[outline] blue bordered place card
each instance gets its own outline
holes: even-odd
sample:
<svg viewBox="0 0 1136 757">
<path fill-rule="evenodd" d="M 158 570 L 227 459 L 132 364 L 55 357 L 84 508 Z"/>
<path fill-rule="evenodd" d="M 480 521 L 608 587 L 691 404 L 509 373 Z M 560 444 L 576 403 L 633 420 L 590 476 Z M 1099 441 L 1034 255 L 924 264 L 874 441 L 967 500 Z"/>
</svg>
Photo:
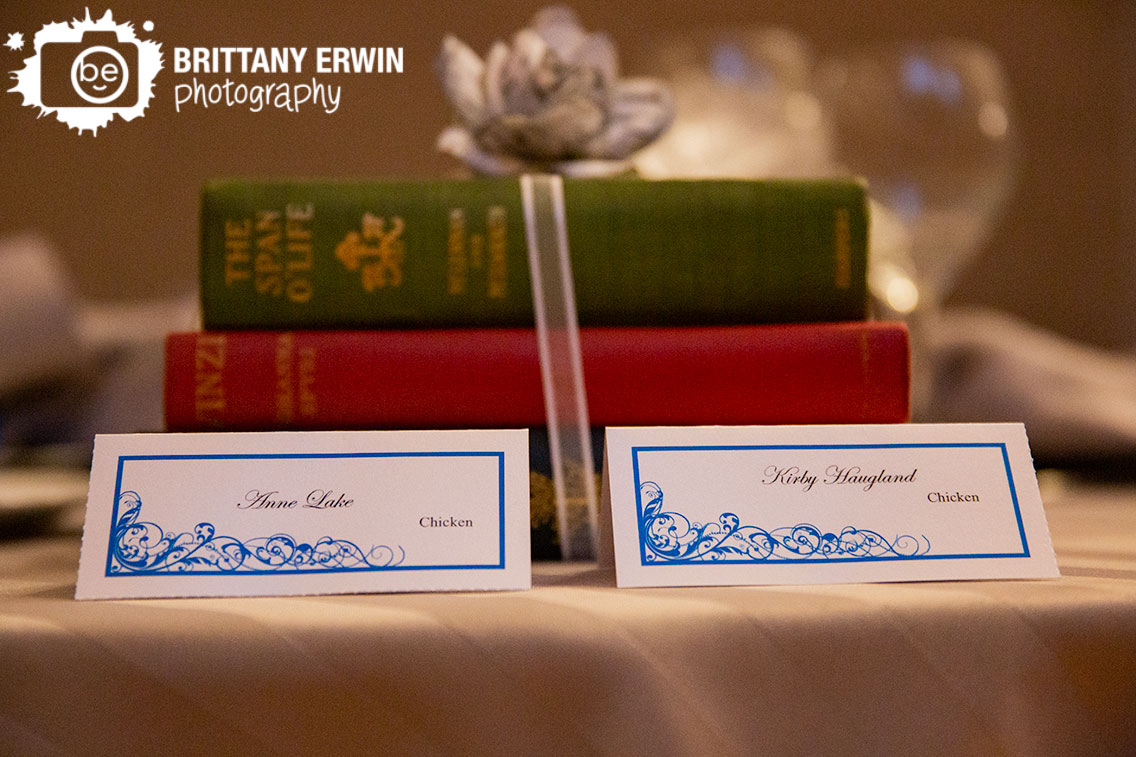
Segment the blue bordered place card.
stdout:
<svg viewBox="0 0 1136 757">
<path fill-rule="evenodd" d="M 907 424 L 863 426 L 607 428 L 605 448 L 604 512 L 610 511 L 618 586 L 749 585 L 1057 577 L 1057 569 L 1024 427 L 1020 424 Z"/>
<path fill-rule="evenodd" d="M 531 585 L 527 430 L 479 431 L 391 431 L 101 435 L 96 437 L 76 594 L 78 599 L 207 596 L 251 596 L 387 592 L 528 589 Z"/>
</svg>

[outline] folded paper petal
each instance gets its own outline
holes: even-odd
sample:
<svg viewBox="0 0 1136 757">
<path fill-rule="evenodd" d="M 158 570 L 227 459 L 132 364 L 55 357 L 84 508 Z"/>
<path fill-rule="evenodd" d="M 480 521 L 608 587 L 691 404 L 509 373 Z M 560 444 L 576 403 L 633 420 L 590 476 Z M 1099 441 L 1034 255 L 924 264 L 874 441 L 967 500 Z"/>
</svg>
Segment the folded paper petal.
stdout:
<svg viewBox="0 0 1136 757">
<path fill-rule="evenodd" d="M 483 123 L 487 116 L 485 93 L 483 83 L 485 66 L 481 58 L 455 36 L 447 35 L 443 41 L 438 67 L 445 96 L 454 108 L 459 120 L 468 125 L 477 125 Z"/>
<path fill-rule="evenodd" d="M 521 170 L 554 170 L 575 175 L 607 175 L 625 170 L 627 156 L 652 141 L 670 125 L 675 107 L 664 83 L 649 79 L 619 80 L 616 47 L 605 33 L 585 33 L 571 9 L 554 7 L 540 11 L 528 27 L 516 32 L 510 44 L 495 42 L 484 61 L 453 36 L 446 37 L 438 63 L 444 91 L 454 108 L 459 130 L 446 130 L 439 138 L 437 147 L 481 173 L 509 173 Z M 588 165 L 573 169 L 570 164 L 587 160 Z"/>
</svg>

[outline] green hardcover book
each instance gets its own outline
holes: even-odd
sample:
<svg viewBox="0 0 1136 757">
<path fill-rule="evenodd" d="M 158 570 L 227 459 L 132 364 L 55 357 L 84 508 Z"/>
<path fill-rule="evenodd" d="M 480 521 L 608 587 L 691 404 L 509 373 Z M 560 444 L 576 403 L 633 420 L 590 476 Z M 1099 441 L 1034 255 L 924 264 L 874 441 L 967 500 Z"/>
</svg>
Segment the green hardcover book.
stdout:
<svg viewBox="0 0 1136 757">
<path fill-rule="evenodd" d="M 207 329 L 526 326 L 534 323 L 520 185 L 517 179 L 338 181 L 324 180 L 258 181 L 233 179 L 210 182 L 203 191 L 201 273 L 204 324 Z M 867 197 L 862 183 L 843 180 L 648 180 L 623 178 L 564 180 L 566 224 L 581 325 L 692 325 L 857 320 L 866 317 Z"/>
</svg>

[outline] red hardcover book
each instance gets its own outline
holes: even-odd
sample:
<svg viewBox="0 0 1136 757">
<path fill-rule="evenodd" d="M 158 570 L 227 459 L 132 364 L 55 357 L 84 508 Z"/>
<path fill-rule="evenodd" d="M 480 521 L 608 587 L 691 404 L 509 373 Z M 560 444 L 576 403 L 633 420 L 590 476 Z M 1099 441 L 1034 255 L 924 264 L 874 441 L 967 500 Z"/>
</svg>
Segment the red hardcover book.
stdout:
<svg viewBox="0 0 1136 757">
<path fill-rule="evenodd" d="M 396 331 L 257 331 L 176 333 L 167 337 L 165 403 L 167 428 L 174 431 L 205 430 L 528 427 L 546 424 L 535 332 L 524 328 Z M 907 329 L 899 322 L 853 322 L 783 325 L 665 328 L 594 328 L 580 330 L 590 420 L 593 425 L 880 423 L 906 421 L 909 407 L 909 353 Z"/>
</svg>

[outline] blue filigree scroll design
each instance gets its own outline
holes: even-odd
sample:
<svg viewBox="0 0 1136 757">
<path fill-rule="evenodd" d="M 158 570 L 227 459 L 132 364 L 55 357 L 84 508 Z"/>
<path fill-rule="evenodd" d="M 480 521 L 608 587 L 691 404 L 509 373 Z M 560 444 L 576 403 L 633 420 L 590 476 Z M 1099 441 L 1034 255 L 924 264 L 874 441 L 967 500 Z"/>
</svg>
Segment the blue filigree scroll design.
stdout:
<svg viewBox="0 0 1136 757">
<path fill-rule="evenodd" d="M 663 492 L 655 482 L 645 482 L 640 486 L 641 500 L 645 502 L 640 519 L 641 542 L 647 549 L 647 562 L 761 562 L 844 559 L 887 559 L 920 557 L 930 552 L 930 541 L 924 536 L 899 535 L 890 541 L 874 531 L 847 526 L 838 533 L 824 532 L 815 526 L 805 523 L 768 530 L 754 525 L 742 525 L 738 516 L 729 512 L 721 514 L 716 522 L 704 523 L 692 522 L 681 513 L 663 511 Z"/>
<path fill-rule="evenodd" d="M 303 543 L 284 533 L 242 541 L 230 536 L 217 535 L 213 523 L 198 523 L 191 532 L 167 533 L 158 524 L 139 520 L 142 504 L 138 493 L 128 491 L 121 494 L 118 503 L 120 515 L 111 533 L 112 558 L 110 568 L 112 574 L 143 573 L 174 573 L 195 572 L 228 573 L 304 572 L 370 570 L 398 567 L 406 557 L 402 547 L 375 546 L 366 552 L 353 542 L 324 536 L 313 544 Z"/>
</svg>

